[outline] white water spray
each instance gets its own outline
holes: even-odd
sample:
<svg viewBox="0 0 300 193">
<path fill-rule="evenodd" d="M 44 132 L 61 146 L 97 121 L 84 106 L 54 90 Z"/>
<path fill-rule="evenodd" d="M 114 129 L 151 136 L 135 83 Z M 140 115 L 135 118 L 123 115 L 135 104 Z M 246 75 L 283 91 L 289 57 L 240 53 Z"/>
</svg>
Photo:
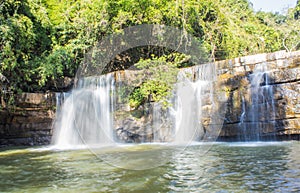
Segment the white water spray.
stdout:
<svg viewBox="0 0 300 193">
<path fill-rule="evenodd" d="M 250 90 L 251 97 L 250 98 L 249 104 L 247 104 L 248 108 L 245 108 L 245 101 L 243 101 L 243 110 L 240 122 L 240 127 L 245 136 L 241 138 L 244 141 L 251 141 L 249 140 L 259 141 L 263 139 L 275 140 L 275 111 L 273 87 L 270 83 L 269 71 L 267 64 L 263 63 L 255 66 L 254 72 L 250 76 L 251 87 Z"/>
<path fill-rule="evenodd" d="M 66 98 L 61 109 L 58 113 L 54 131 L 53 144 L 59 148 L 71 148 L 82 145 L 93 145 L 108 144 L 113 142 L 113 124 L 112 120 L 113 102 L 114 80 L 112 74 L 109 74 L 98 77 L 90 77 L 79 80 L 78 88 L 72 90 L 69 97 Z"/>
<path fill-rule="evenodd" d="M 176 111 L 176 116 L 175 143 L 186 143 L 194 141 L 199 141 L 204 138 L 205 130 L 203 126 L 203 116 L 211 113 L 207 108 L 205 112 L 203 110 L 207 105 L 212 107 L 214 102 L 213 93 L 214 95 L 213 83 L 216 79 L 216 73 L 215 66 L 210 64 L 205 64 L 193 68 L 185 69 L 179 73 L 176 94 L 178 103 Z M 195 75 L 195 77 L 191 76 Z"/>
</svg>

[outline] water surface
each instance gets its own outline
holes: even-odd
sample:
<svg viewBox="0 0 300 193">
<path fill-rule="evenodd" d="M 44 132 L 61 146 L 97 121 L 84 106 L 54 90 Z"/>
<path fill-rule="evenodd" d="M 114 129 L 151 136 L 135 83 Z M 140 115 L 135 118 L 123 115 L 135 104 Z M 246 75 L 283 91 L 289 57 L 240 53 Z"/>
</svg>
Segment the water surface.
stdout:
<svg viewBox="0 0 300 193">
<path fill-rule="evenodd" d="M 255 143 L 214 143 L 206 153 L 201 152 L 203 144 L 194 144 L 178 152 L 175 147 L 168 150 L 154 147 L 159 144 L 149 145 L 133 145 L 123 149 L 107 149 L 96 155 L 86 149 L 68 150 L 60 151 L 47 148 L 25 149 L 2 149 L 0 153 L 0 192 L 247 192 L 300 192 L 300 142 L 257 142 Z M 124 169 L 110 159 L 106 157 L 117 159 L 123 155 L 122 162 L 123 166 L 127 164 L 134 169 L 135 164 L 139 169 L 142 164 L 150 164 L 146 154 L 154 155 L 161 164 L 146 170 L 136 170 Z M 125 158 L 129 150 L 134 153 L 134 159 Z M 111 160 L 114 164 L 107 162 Z"/>
</svg>

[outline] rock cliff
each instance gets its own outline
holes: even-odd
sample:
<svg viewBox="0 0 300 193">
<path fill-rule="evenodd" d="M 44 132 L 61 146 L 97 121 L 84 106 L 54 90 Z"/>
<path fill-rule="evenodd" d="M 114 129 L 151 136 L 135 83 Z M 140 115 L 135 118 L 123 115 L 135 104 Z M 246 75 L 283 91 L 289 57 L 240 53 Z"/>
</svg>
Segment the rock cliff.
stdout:
<svg viewBox="0 0 300 193">
<path fill-rule="evenodd" d="M 219 85 L 219 89 L 225 92 L 227 97 L 226 108 L 222 129 L 219 135 L 219 140 L 277 140 L 300 139 L 300 51 L 292 52 L 279 51 L 274 53 L 253 55 L 212 63 L 216 66 L 217 76 L 217 80 L 215 84 Z M 14 108 L 5 108 L 5 101 L 1 98 L 0 121 L 0 146 L 13 145 L 40 145 L 49 144 L 51 140 L 52 130 L 52 122 L 55 117 L 55 110 L 56 100 L 55 93 L 24 93 L 17 96 Z M 161 141 L 169 141 L 163 137 L 172 135 L 170 124 L 164 123 L 158 136 L 154 136 L 152 131 L 148 131 L 144 123 L 152 121 L 153 109 L 155 105 L 151 101 L 146 109 L 137 109 L 133 112 L 129 107 L 117 101 L 116 112 L 114 116 L 115 122 L 115 132 L 116 136 L 119 141 L 130 142 L 153 141 L 154 137 L 159 137 Z M 212 103 L 203 103 L 203 112 L 208 116 L 203 116 L 201 120 L 204 127 L 208 128 L 213 113 L 212 109 L 216 109 Z M 116 84 L 120 83 L 125 78 L 131 79 L 135 77 L 134 73 L 126 72 L 114 72 L 115 76 Z M 167 112 L 162 112 L 161 116 L 162 120 L 167 115 Z M 133 115 L 131 119 L 127 118 L 129 114 Z M 192 71 L 198 67 L 190 67 Z"/>
</svg>

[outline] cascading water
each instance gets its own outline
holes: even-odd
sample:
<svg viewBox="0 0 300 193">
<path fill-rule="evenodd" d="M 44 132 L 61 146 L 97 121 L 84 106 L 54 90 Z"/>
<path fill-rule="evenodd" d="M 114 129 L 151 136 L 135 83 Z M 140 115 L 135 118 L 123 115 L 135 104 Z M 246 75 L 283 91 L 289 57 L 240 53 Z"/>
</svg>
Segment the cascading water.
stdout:
<svg viewBox="0 0 300 193">
<path fill-rule="evenodd" d="M 196 82 L 190 82 L 189 85 L 185 84 L 186 82 L 179 83 L 177 86 L 177 94 L 179 103 L 177 107 L 177 111 L 178 111 L 176 119 L 177 121 L 176 126 L 175 143 L 180 143 L 192 141 L 196 141 L 202 131 L 202 126 L 199 122 L 201 117 L 201 89 L 203 84 L 200 80 Z"/>
<path fill-rule="evenodd" d="M 245 124 L 244 124 L 246 113 L 246 105 L 245 98 L 240 92 L 242 102 L 242 106 L 239 126 L 241 131 L 241 134 L 239 136 L 239 141 L 248 141 L 247 137 L 248 135 L 246 133 L 246 129 L 247 129 Z"/>
<path fill-rule="evenodd" d="M 209 116 L 211 109 L 210 107 L 204 111 L 205 106 L 214 106 L 214 100 L 213 96 L 214 94 L 213 83 L 216 79 L 216 75 L 215 66 L 210 64 L 204 64 L 191 69 L 185 69 L 179 73 L 179 74 L 176 92 L 178 104 L 174 106 L 177 107 L 175 115 L 176 116 L 175 143 L 184 143 L 194 141 L 198 141 L 204 138 L 205 130 L 203 126 L 203 118 Z M 191 71 L 195 69 L 195 72 Z M 194 75 L 194 77 L 190 76 Z"/>
<path fill-rule="evenodd" d="M 59 114 L 63 105 L 64 101 L 70 96 L 70 93 L 68 92 L 59 92 L 61 93 L 56 93 L 56 114 Z"/>
<path fill-rule="evenodd" d="M 113 73 L 100 76 L 101 77 L 88 77 L 79 79 L 77 88 L 73 89 L 69 96 L 65 98 L 63 105 L 60 108 L 62 95 L 58 95 L 57 101 L 58 105 L 57 118 L 54 132 L 53 143 L 59 148 L 72 148 L 77 145 L 106 145 L 118 142 L 173 142 L 177 144 L 188 143 L 192 141 L 199 141 L 207 139 L 206 134 L 207 125 L 211 122 L 216 122 L 211 115 L 218 110 L 219 106 L 215 104 L 215 92 L 213 83 L 216 79 L 216 74 L 215 65 L 211 64 L 206 64 L 180 70 L 178 77 L 178 83 L 174 86 L 173 95 L 169 100 L 171 106 L 166 108 L 160 103 L 148 102 L 140 109 L 129 109 L 128 98 L 129 94 L 126 90 L 128 85 L 122 83 L 121 81 L 127 81 L 125 72 L 123 80 L 120 74 Z M 113 95 L 116 89 L 116 96 Z M 202 124 L 207 121 L 206 125 Z M 116 81 L 114 78 L 116 74 Z"/>
<path fill-rule="evenodd" d="M 251 88 L 250 89 L 250 100 L 248 101 L 243 100 L 242 109 L 242 113 L 240 123 L 240 127 L 242 130 L 243 136 L 241 136 L 241 141 L 257 141 L 265 139 L 270 140 L 275 140 L 275 108 L 273 96 L 274 96 L 273 90 L 273 86 L 269 84 L 270 80 L 268 67 L 266 63 L 256 65 L 252 75 L 250 75 Z M 244 108 L 246 104 L 247 108 Z"/>
<path fill-rule="evenodd" d="M 78 145 L 91 145 L 108 144 L 113 142 L 113 135 L 112 131 L 113 125 L 112 119 L 113 103 L 114 79 L 111 73 L 98 77 L 90 77 L 79 80 L 78 88 L 72 90 L 69 97 L 66 98 L 61 109 L 58 113 L 54 131 L 53 144 L 59 148 L 71 148 Z"/>
</svg>

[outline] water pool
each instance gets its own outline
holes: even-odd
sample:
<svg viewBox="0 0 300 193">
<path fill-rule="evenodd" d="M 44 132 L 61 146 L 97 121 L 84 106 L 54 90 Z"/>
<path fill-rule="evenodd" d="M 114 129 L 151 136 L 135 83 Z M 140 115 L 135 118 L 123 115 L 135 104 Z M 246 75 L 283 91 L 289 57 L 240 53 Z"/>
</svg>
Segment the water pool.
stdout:
<svg viewBox="0 0 300 193">
<path fill-rule="evenodd" d="M 0 149 L 0 192 L 125 192 L 224 192 L 300 192 L 300 142 L 255 142 L 253 143 L 214 143 L 207 152 L 201 154 L 202 144 L 195 144 L 187 147 L 182 151 L 178 151 L 174 148 L 168 149 L 154 148 L 158 144 L 148 145 L 129 145 L 124 152 L 110 148 L 96 155 L 89 150 L 85 149 L 67 150 L 55 150 L 47 147 L 18 149 Z M 130 150 L 136 157 L 131 160 L 124 157 L 120 159 L 124 165 L 129 164 L 132 169 L 124 169 L 108 162 L 118 158 L 121 153 L 126 154 Z M 150 164 L 149 157 L 144 156 L 148 153 L 155 156 L 163 164 L 144 170 L 134 170 L 134 166 Z M 161 152 L 170 152 L 166 158 Z"/>
</svg>

